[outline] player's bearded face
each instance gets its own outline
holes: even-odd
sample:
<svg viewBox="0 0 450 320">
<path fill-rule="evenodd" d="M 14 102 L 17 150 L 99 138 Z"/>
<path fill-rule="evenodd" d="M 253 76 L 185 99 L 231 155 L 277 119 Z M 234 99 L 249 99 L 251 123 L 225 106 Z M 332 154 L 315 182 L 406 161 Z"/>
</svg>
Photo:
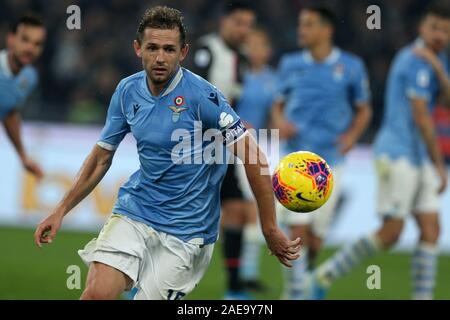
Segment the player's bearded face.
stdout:
<svg viewBox="0 0 450 320">
<path fill-rule="evenodd" d="M 147 28 L 144 31 L 141 46 L 136 40 L 134 44 L 136 55 L 142 59 L 143 67 L 151 81 L 157 85 L 168 82 L 180 64 L 186 57 L 188 50 L 188 44 L 182 47 L 180 41 L 180 33 L 178 29 L 161 29 Z"/>
<path fill-rule="evenodd" d="M 438 52 L 444 49 L 447 45 L 450 39 L 450 19 L 447 19 L 433 15 L 429 15 L 424 18 L 420 27 L 420 34 L 427 46 L 431 47 L 434 51 Z"/>
<path fill-rule="evenodd" d="M 46 36 L 46 32 L 44 28 L 35 26 L 19 25 L 15 34 L 8 34 L 8 49 L 11 50 L 13 56 L 16 61 L 19 65 L 25 65 L 33 63 L 37 60 L 42 53 Z"/>
</svg>

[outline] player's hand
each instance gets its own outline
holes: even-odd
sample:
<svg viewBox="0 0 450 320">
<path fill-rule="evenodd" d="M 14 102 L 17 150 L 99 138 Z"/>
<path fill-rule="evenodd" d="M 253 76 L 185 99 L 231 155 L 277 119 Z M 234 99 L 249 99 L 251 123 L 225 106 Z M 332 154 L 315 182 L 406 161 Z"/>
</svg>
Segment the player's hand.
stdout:
<svg viewBox="0 0 450 320">
<path fill-rule="evenodd" d="M 414 49 L 414 53 L 418 56 L 422 58 L 429 63 L 436 72 L 442 71 L 443 67 L 442 63 L 441 62 L 438 57 L 431 49 L 423 47 L 424 48 L 416 48 Z"/>
<path fill-rule="evenodd" d="M 295 125 L 285 119 L 280 119 L 275 125 L 279 130 L 279 137 L 282 139 L 288 139 L 292 137 L 297 133 L 297 129 Z"/>
<path fill-rule="evenodd" d="M 50 244 L 55 239 L 57 231 L 58 231 L 62 223 L 63 215 L 56 211 L 43 220 L 38 226 L 34 235 L 34 239 L 37 246 L 42 247 L 42 243 L 46 243 Z"/>
<path fill-rule="evenodd" d="M 353 147 L 356 142 L 357 139 L 350 133 L 343 133 L 338 139 L 338 143 L 340 146 L 340 150 L 341 154 L 347 154 Z"/>
<path fill-rule="evenodd" d="M 39 180 L 43 178 L 43 172 L 39 165 L 36 162 L 29 158 L 25 158 L 21 160 L 24 167 L 28 172 L 32 174 Z"/>
<path fill-rule="evenodd" d="M 289 261 L 297 259 L 301 256 L 299 255 L 301 239 L 299 238 L 293 241 L 289 240 L 282 231 L 278 227 L 274 231 L 270 232 L 264 234 L 268 247 L 272 255 L 276 256 L 282 264 L 288 267 L 292 267 L 292 263 Z"/>
<path fill-rule="evenodd" d="M 444 164 L 437 167 L 437 172 L 440 178 L 440 185 L 438 191 L 439 194 L 443 193 L 447 187 L 448 181 L 447 169 L 445 165 Z"/>
</svg>

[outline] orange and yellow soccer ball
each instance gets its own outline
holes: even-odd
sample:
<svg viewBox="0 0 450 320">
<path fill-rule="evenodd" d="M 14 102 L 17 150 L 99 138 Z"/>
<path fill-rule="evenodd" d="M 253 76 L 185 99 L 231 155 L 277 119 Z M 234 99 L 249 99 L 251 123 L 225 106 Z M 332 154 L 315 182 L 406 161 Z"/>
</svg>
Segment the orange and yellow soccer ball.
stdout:
<svg viewBox="0 0 450 320">
<path fill-rule="evenodd" d="M 331 169 L 324 159 L 314 153 L 306 151 L 297 151 L 289 154 L 282 159 L 276 168 L 272 177 L 272 184 L 275 195 L 278 200 L 283 206 L 292 211 L 299 212 L 310 212 L 316 210 L 326 203 L 332 193 L 333 185 L 333 175 Z"/>
</svg>

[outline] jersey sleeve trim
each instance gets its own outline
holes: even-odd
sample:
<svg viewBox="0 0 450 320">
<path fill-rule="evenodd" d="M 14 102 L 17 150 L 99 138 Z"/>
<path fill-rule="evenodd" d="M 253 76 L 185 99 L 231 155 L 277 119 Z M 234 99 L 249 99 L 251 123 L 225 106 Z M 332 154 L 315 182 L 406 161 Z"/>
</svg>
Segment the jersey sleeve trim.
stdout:
<svg viewBox="0 0 450 320">
<path fill-rule="evenodd" d="M 99 141 L 98 140 L 97 145 L 103 149 L 110 151 L 114 151 L 116 150 L 118 146 L 117 145 L 113 145 L 103 141 Z"/>
</svg>

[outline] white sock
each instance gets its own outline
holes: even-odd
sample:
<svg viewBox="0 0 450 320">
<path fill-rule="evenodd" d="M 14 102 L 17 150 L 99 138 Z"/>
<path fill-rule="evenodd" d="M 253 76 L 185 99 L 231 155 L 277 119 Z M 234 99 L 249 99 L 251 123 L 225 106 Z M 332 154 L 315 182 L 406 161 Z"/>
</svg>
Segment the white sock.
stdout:
<svg viewBox="0 0 450 320">
<path fill-rule="evenodd" d="M 330 258 L 320 265 L 317 269 L 317 276 L 322 285 L 326 286 L 330 286 L 333 281 L 345 275 L 367 258 L 373 256 L 380 248 L 379 242 L 375 235 L 370 235 L 362 238 L 337 252 Z"/>
<path fill-rule="evenodd" d="M 305 299 L 306 284 L 308 273 L 308 247 L 302 247 L 300 251 L 300 258 L 292 261 L 292 268 L 284 267 L 284 293 L 283 298 L 296 300 Z"/>
<path fill-rule="evenodd" d="M 438 255 L 438 248 L 436 244 L 424 242 L 420 242 L 415 250 L 413 254 L 411 267 L 412 285 L 412 298 L 416 300 L 429 300 L 433 299 L 433 293 L 435 285 L 435 281 Z"/>
<path fill-rule="evenodd" d="M 242 280 L 254 280 L 258 279 L 259 275 L 259 268 L 260 260 L 259 262 L 261 248 L 264 241 L 262 234 L 259 228 L 258 224 L 249 224 L 244 227 L 243 242 L 241 257 L 240 276 Z"/>
</svg>

